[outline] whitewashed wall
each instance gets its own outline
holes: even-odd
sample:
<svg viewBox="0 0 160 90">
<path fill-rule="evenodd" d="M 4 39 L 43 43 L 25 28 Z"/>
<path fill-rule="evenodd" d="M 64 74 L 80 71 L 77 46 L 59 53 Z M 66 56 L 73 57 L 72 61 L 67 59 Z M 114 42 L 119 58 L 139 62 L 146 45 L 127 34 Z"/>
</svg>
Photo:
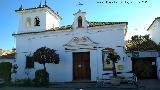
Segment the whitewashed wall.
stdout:
<svg viewBox="0 0 160 90">
<path fill-rule="evenodd" d="M 15 35 L 16 39 L 16 51 L 17 55 L 16 62 L 18 66 L 19 67 L 17 71 L 18 71 L 16 75 L 17 79 L 22 79 L 26 78 L 25 72 L 28 70 L 25 69 L 26 61 L 26 56 L 31 55 L 39 48 L 43 47 L 45 46 L 56 50 L 56 53 L 58 53 L 60 57 L 60 63 L 58 64 L 47 64 L 46 66 L 47 70 L 49 73 L 49 78 L 50 82 L 65 82 L 72 81 L 73 79 L 73 64 L 72 52 L 90 52 L 90 60 L 91 76 L 91 80 L 94 81 L 96 80 L 96 77 L 102 77 L 102 74 L 107 72 L 109 71 L 103 71 L 102 56 L 102 49 L 107 48 L 111 48 L 115 49 L 118 54 L 119 56 L 120 54 L 121 59 L 118 63 L 124 64 L 124 71 L 128 71 L 132 70 L 132 68 L 128 66 L 132 64 L 131 63 L 124 53 L 124 48 L 123 48 L 125 43 L 124 38 L 124 32 L 127 28 L 126 24 L 119 24 L 111 25 L 96 27 L 88 27 L 88 22 L 85 17 L 86 13 L 84 12 L 79 11 L 73 15 L 75 15 L 74 21 L 72 25 L 73 30 L 60 30 L 52 31 L 37 33 L 23 34 L 19 35 Z M 49 29 L 54 26 L 55 27 L 59 27 L 59 23 L 61 19 L 56 15 L 49 9 L 45 8 L 38 8 L 40 9 L 26 10 L 17 12 L 19 15 L 19 27 L 18 34 L 22 33 L 33 32 L 44 31 Z M 82 38 L 83 37 L 87 37 L 93 41 L 94 42 L 98 43 L 97 46 L 98 47 L 96 50 L 86 49 L 78 49 L 75 51 L 66 51 L 64 47 L 64 45 L 68 43 L 74 37 Z M 32 80 L 34 78 L 35 72 L 38 68 L 39 69 L 43 68 L 43 66 L 37 63 L 35 63 L 35 68 L 30 70 L 29 71 L 30 72 L 29 76 Z M 40 19 L 40 26 L 34 26 L 34 19 L 37 15 Z M 30 16 L 32 23 L 31 21 L 31 26 L 30 28 L 26 28 L 26 18 Z M 77 21 L 79 16 L 82 16 L 82 27 L 84 28 L 77 28 L 78 23 Z"/>
<path fill-rule="evenodd" d="M 59 27 L 59 23 L 61 19 L 60 17 L 59 17 L 49 9 L 47 7 L 45 8 L 41 8 L 30 10 L 19 11 L 17 12 L 19 15 L 19 28 L 18 33 L 33 32 L 35 32 L 47 30 L 55 27 Z M 35 17 L 37 17 L 38 16 L 40 20 L 40 26 L 34 26 L 34 21 Z M 26 20 L 28 17 L 31 18 L 31 26 L 29 27 L 26 26 Z"/>
<path fill-rule="evenodd" d="M 52 31 L 34 34 L 28 34 L 20 35 L 16 36 L 16 43 L 17 57 L 16 62 L 19 66 L 17 76 L 20 79 L 25 78 L 25 69 L 26 55 L 31 55 L 39 48 L 45 46 L 56 50 L 56 51 L 60 56 L 60 63 L 58 64 L 47 64 L 46 67 L 50 77 L 50 82 L 65 82 L 72 81 L 73 79 L 72 72 L 73 74 L 72 68 L 73 70 L 72 59 L 72 51 L 65 51 L 63 45 L 68 43 L 73 37 L 81 37 L 86 36 L 90 38 L 93 41 L 98 43 L 98 47 L 102 47 L 95 50 L 86 50 L 88 49 L 82 50 L 78 50 L 75 52 L 83 52 L 90 51 L 90 58 L 91 76 L 91 80 L 94 81 L 96 80 L 96 77 L 102 77 L 102 74 L 107 72 L 109 71 L 103 71 L 102 56 L 102 52 L 101 50 L 108 47 L 110 48 L 114 48 L 119 55 L 120 55 L 121 59 L 119 62 L 120 63 L 124 65 L 124 70 L 122 71 L 130 71 L 132 70 L 130 61 L 126 56 L 123 49 L 124 43 L 124 33 L 125 25 L 123 24 L 118 24 L 120 25 L 116 25 L 100 27 L 85 28 L 82 30 L 78 30 Z M 35 68 L 31 70 L 30 74 L 30 78 L 34 79 L 34 74 L 37 69 L 43 68 L 43 66 L 39 64 L 35 63 Z M 117 46 L 121 46 L 122 47 L 117 47 Z"/>
<path fill-rule="evenodd" d="M 160 34 L 159 36 L 160 30 L 160 20 L 158 18 L 152 25 L 148 31 L 149 31 L 151 39 L 157 43 L 158 45 L 160 41 Z"/>
<path fill-rule="evenodd" d="M 9 62 L 13 64 L 15 61 L 15 59 L 0 59 L 0 63 L 5 62 Z"/>
</svg>

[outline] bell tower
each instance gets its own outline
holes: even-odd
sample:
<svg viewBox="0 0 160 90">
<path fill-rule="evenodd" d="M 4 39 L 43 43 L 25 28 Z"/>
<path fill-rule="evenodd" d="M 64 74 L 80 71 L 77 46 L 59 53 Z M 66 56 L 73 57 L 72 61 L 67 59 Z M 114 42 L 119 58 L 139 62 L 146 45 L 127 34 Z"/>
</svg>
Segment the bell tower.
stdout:
<svg viewBox="0 0 160 90">
<path fill-rule="evenodd" d="M 82 12 L 80 9 L 77 13 L 73 14 L 75 16 L 74 21 L 72 25 L 73 28 L 76 29 L 83 28 L 87 28 L 88 24 L 87 20 L 86 19 L 86 12 Z"/>
<path fill-rule="evenodd" d="M 54 12 L 48 5 L 47 7 L 47 3 L 46 0 L 44 5 L 43 6 L 40 2 L 40 5 L 37 7 L 25 9 L 24 9 L 21 4 L 20 8 L 17 10 L 14 11 L 19 15 L 19 28 L 17 33 L 20 33 L 35 32 L 48 30 L 52 30 L 56 28 L 57 27 L 59 27 L 59 24 L 62 18 L 57 14 L 59 13 Z"/>
</svg>

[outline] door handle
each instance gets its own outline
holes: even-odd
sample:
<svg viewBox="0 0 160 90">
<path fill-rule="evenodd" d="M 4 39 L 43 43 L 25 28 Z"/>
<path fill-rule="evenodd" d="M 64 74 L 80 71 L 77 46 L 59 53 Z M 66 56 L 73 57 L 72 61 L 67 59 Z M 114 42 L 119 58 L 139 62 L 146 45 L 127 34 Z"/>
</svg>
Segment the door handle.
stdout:
<svg viewBox="0 0 160 90">
<path fill-rule="evenodd" d="M 78 68 L 81 68 L 83 66 L 80 64 L 79 63 Z"/>
</svg>

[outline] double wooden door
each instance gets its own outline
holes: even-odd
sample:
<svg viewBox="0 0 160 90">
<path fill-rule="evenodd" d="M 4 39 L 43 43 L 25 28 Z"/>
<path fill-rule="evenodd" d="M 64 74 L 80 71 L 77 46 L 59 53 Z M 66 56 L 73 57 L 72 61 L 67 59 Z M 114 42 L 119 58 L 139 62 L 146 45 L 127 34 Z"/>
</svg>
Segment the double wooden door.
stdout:
<svg viewBox="0 0 160 90">
<path fill-rule="evenodd" d="M 88 52 L 74 52 L 73 55 L 73 80 L 90 80 L 91 76 L 90 63 L 90 53 Z"/>
</svg>

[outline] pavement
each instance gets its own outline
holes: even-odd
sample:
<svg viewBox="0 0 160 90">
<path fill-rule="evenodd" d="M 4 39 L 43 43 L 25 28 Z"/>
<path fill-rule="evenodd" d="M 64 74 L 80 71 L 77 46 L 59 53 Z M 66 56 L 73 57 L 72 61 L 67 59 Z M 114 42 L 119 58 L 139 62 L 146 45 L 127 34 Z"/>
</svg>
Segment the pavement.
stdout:
<svg viewBox="0 0 160 90">
<path fill-rule="evenodd" d="M 103 85 L 104 86 L 96 86 L 98 85 L 94 82 L 92 82 L 88 83 L 90 82 L 84 83 L 86 82 L 80 83 L 82 82 L 77 83 L 73 82 L 75 83 L 56 83 L 49 86 L 49 88 L 68 88 L 69 89 L 70 88 L 79 89 L 83 88 L 81 89 L 96 89 L 100 88 L 98 89 L 103 88 L 112 88 L 127 89 L 135 89 L 138 88 L 134 85 L 128 84 L 122 84 L 118 86 L 112 86 L 112 85 L 108 83 Z"/>
<path fill-rule="evenodd" d="M 129 89 L 135 90 L 139 89 L 140 90 L 160 90 L 160 80 L 157 80 L 151 79 L 149 80 L 139 80 L 138 83 L 139 87 L 138 88 L 134 85 L 130 84 L 123 83 L 125 84 L 121 84 L 118 86 L 112 86 L 111 84 L 107 83 L 100 87 L 97 86 L 96 82 L 74 82 L 58 83 L 53 83 L 51 84 L 47 87 L 10 87 L 0 88 L 0 90 L 36 90 L 34 89 L 43 90 L 107 90 L 105 89 L 114 90 L 131 90 Z"/>
<path fill-rule="evenodd" d="M 160 80 L 150 79 L 148 80 L 139 80 L 138 83 L 138 87 L 135 85 L 131 84 L 123 83 L 118 86 L 113 86 L 109 83 L 106 83 L 102 86 L 97 86 L 96 82 L 74 82 L 60 83 L 55 83 L 49 86 L 49 88 L 74 88 L 78 89 L 83 88 L 93 88 L 91 89 L 96 88 L 103 88 L 118 89 L 156 89 L 160 90 Z"/>
<path fill-rule="evenodd" d="M 160 80 L 153 79 L 150 79 L 146 80 L 139 80 L 139 85 L 142 86 L 143 86 L 147 89 L 159 89 L 160 90 Z"/>
</svg>

